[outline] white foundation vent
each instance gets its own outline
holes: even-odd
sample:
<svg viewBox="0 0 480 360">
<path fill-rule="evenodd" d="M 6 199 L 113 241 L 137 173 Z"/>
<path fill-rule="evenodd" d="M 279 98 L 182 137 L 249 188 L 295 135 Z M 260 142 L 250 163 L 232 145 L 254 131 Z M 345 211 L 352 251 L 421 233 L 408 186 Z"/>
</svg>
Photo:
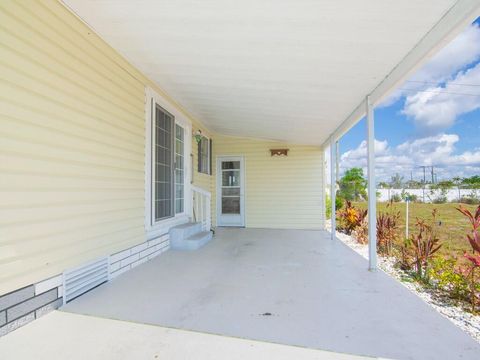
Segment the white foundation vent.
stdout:
<svg viewBox="0 0 480 360">
<path fill-rule="evenodd" d="M 105 257 L 77 268 L 68 270 L 63 273 L 63 287 L 64 291 L 63 302 L 65 304 L 77 297 L 85 293 L 103 283 L 109 281 L 109 262 L 108 257 Z"/>
</svg>

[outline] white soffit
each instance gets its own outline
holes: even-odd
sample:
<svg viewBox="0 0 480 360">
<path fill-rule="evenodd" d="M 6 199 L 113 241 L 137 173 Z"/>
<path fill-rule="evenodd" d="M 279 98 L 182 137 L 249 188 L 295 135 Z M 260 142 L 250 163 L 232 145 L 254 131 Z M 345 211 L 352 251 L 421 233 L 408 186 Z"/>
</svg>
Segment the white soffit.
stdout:
<svg viewBox="0 0 480 360">
<path fill-rule="evenodd" d="M 371 93 L 373 102 L 377 101 L 395 85 L 471 20 L 479 5 L 478 0 L 277 0 L 204 0 L 200 1 L 186 0 L 64 0 L 65 4 L 95 30 L 98 34 L 210 129 L 222 134 L 287 141 L 293 143 L 322 145 L 334 131 L 338 137 L 364 114 L 363 102 L 366 95 Z"/>
</svg>

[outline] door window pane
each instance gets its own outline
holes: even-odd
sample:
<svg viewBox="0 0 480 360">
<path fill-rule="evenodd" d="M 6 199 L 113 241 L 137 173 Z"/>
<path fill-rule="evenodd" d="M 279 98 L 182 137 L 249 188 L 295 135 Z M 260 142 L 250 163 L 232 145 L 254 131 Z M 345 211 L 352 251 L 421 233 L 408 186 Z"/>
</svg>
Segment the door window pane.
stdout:
<svg viewBox="0 0 480 360">
<path fill-rule="evenodd" d="M 240 196 L 240 188 L 238 187 L 234 187 L 230 188 L 222 188 L 222 196 Z"/>
<path fill-rule="evenodd" d="M 228 186 L 226 187 L 233 186 L 240 186 L 240 171 L 238 170 L 228 170 L 226 171 L 222 171 L 222 186 Z"/>
<path fill-rule="evenodd" d="M 225 161 L 223 162 L 222 163 L 222 170 L 236 169 L 240 169 L 240 162 L 238 161 Z"/>
<path fill-rule="evenodd" d="M 240 197 L 222 197 L 222 214 L 240 214 Z"/>
</svg>

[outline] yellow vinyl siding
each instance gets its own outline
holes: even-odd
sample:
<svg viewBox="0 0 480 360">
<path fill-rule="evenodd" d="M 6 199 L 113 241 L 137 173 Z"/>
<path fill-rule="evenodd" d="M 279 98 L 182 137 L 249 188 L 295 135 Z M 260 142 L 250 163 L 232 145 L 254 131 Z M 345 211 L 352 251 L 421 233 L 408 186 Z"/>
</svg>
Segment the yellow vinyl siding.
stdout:
<svg viewBox="0 0 480 360">
<path fill-rule="evenodd" d="M 64 6 L 55 0 L 0 1 L 0 294 L 10 291 L 60 273 L 66 269 L 145 241 L 144 217 L 145 213 L 145 148 L 145 86 L 151 87 L 186 115 L 192 121 L 194 128 L 202 127 L 202 132 L 208 132 L 166 94 L 125 60 Z M 195 173 L 195 185 L 210 189 L 210 177 Z"/>
<path fill-rule="evenodd" d="M 222 155 L 235 155 L 244 156 L 245 162 L 245 223 L 247 227 L 272 228 L 319 229 L 323 228 L 322 189 L 322 179 L 323 153 L 319 147 L 295 145 L 274 142 L 222 136 L 216 136 L 214 140 L 213 152 L 215 157 Z M 276 148 L 289 148 L 288 157 L 280 156 L 271 157 L 269 150 Z M 212 195 L 216 195 L 215 184 L 212 184 Z M 216 210 L 212 215 L 216 218 Z M 216 173 L 216 165 L 213 169 Z"/>
</svg>

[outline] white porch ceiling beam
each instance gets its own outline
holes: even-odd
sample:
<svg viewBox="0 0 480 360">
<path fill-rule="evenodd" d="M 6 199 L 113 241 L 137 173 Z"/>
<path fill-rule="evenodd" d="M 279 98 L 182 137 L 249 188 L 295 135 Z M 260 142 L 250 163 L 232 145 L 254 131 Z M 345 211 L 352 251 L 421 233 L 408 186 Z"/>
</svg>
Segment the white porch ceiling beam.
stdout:
<svg viewBox="0 0 480 360">
<path fill-rule="evenodd" d="M 384 99 L 410 76 L 423 65 L 437 52 L 457 36 L 467 25 L 471 23 L 479 16 L 480 10 L 480 0 L 458 0 L 450 9 L 421 40 L 403 59 L 369 94 L 372 104 L 377 104 Z M 334 139 L 338 139 L 359 121 L 365 114 L 366 105 L 366 100 L 363 100 L 331 135 Z"/>
<path fill-rule="evenodd" d="M 370 96 L 367 96 L 365 102 L 366 102 L 367 124 L 367 151 L 368 173 L 368 243 L 369 265 L 369 270 L 375 270 L 377 265 L 377 254 L 376 245 L 377 241 L 376 236 L 376 192 L 375 169 L 375 148 L 374 125 L 374 110 L 370 100 Z"/>
</svg>

